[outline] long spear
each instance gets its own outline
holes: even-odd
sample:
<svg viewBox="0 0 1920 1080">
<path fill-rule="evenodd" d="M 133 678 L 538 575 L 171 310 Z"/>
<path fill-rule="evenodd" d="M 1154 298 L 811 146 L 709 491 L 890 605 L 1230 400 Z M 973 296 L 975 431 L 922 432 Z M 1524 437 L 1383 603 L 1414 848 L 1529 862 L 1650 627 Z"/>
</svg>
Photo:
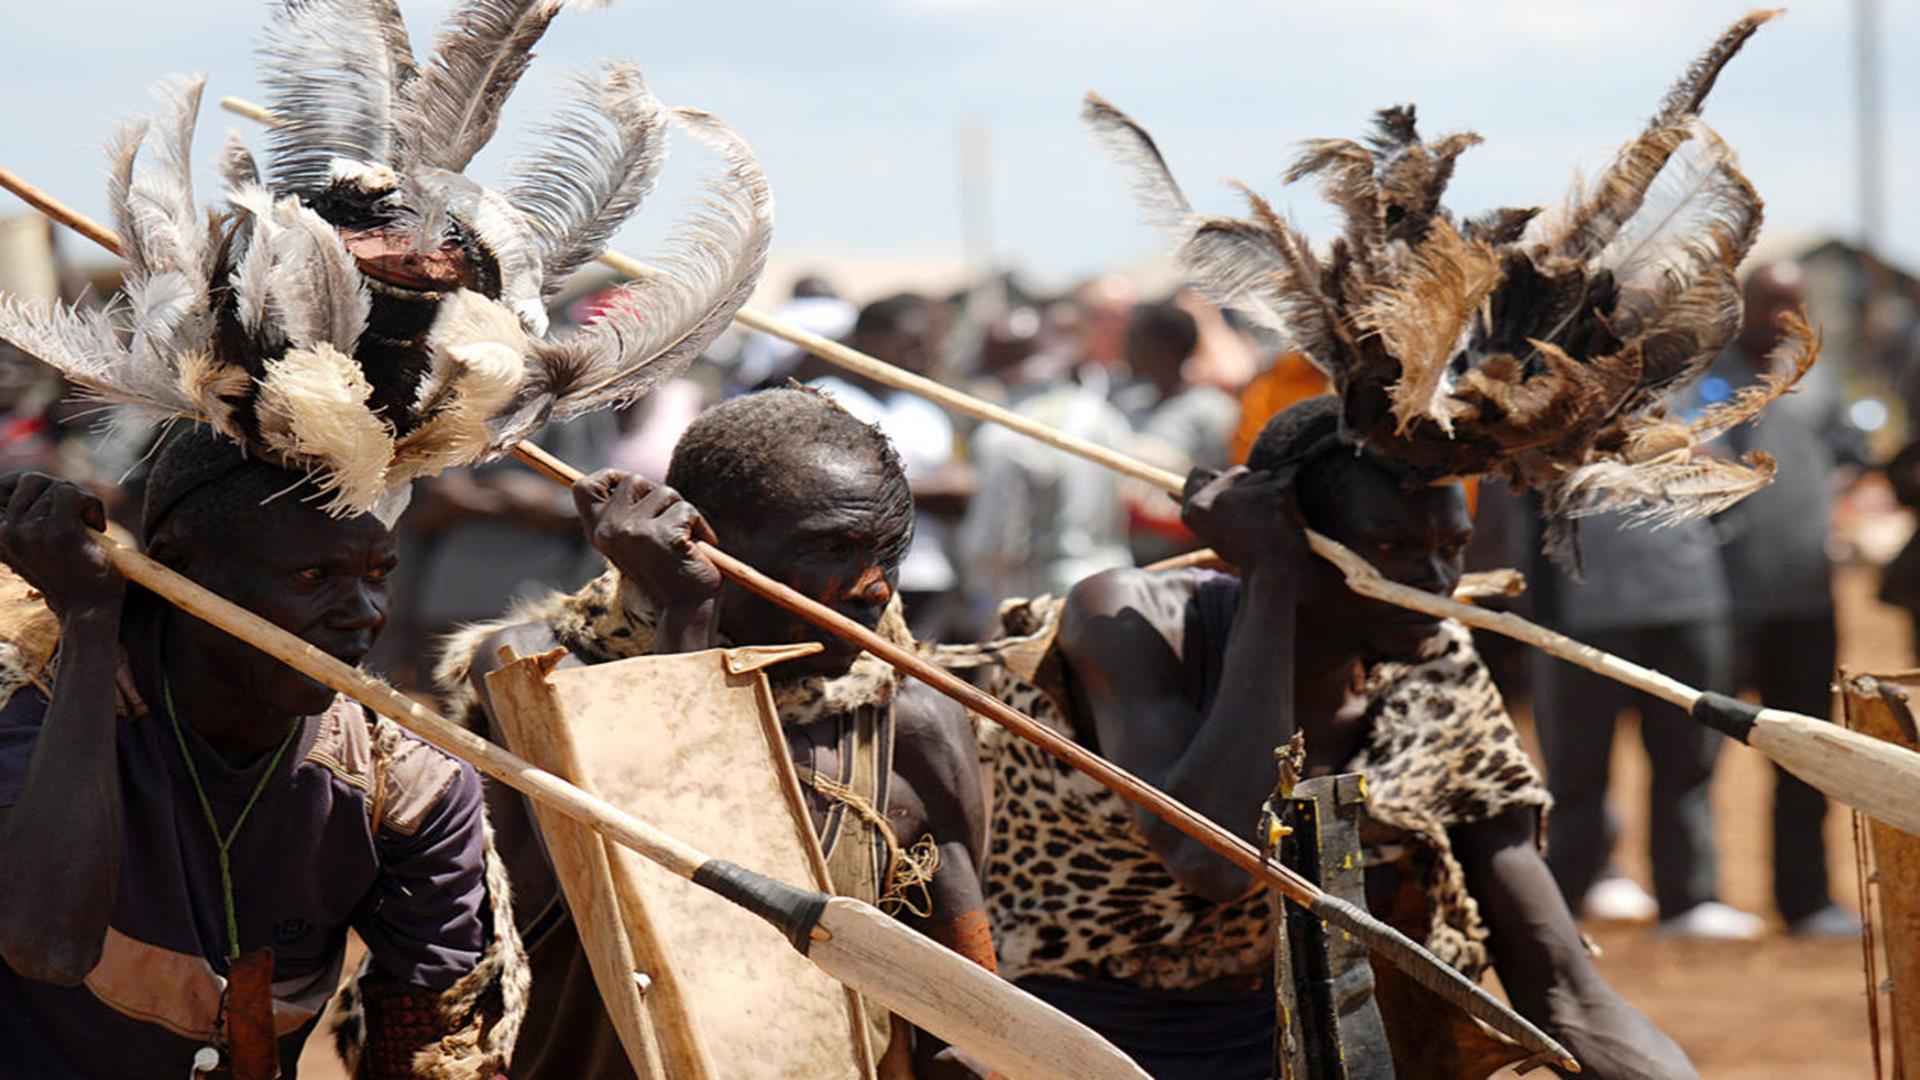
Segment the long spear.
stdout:
<svg viewBox="0 0 1920 1080">
<path fill-rule="evenodd" d="M 1359 554 L 1311 528 L 1306 534 L 1312 550 L 1340 569 L 1350 590 L 1370 598 L 1507 636 L 1685 709 L 1692 718 L 1752 747 L 1830 797 L 1910 833 L 1920 834 L 1920 753 L 1803 714 L 1749 704 L 1727 695 L 1697 689 L 1658 670 L 1636 664 L 1510 613 L 1486 609 L 1388 580 Z M 795 345 L 842 368 L 894 388 L 922 396 L 954 412 L 1003 427 L 1179 496 L 1185 481 L 1175 474 L 884 362 L 842 344 L 745 307 L 735 320 Z M 610 251 L 599 260 L 631 277 L 645 277 L 648 267 L 629 257 Z"/>
<path fill-rule="evenodd" d="M 1911 833 L 1920 834 L 1920 753 L 1803 714 L 1753 705 L 1719 693 L 1701 691 L 1666 674 L 1632 662 L 1533 623 L 1513 613 L 1489 610 L 1388 580 L 1357 553 L 1319 532 L 1306 530 L 1311 549 L 1340 569 L 1350 590 L 1370 598 L 1507 636 L 1687 710 L 1691 717 L 1753 747 L 1832 798 Z M 735 318 L 848 370 L 897 389 L 920 395 L 954 412 L 998 425 L 1178 495 L 1185 486 L 1180 476 L 894 366 L 843 345 L 747 308 Z M 632 258 L 610 252 L 600 260 L 630 276 L 644 276 L 647 268 Z"/>
<path fill-rule="evenodd" d="M 1009 1075 L 1075 1080 L 1080 1077 L 1147 1078 L 1147 1074 L 1097 1034 L 1037 998 L 860 901 L 799 888 L 710 856 L 432 711 L 406 695 L 103 534 L 93 539 L 121 573 L 187 612 L 397 722 L 420 737 L 543 804 L 569 816 L 669 870 L 763 917 L 824 972 L 919 1026 Z"/>
<path fill-rule="evenodd" d="M 1506 612 L 1491 611 L 1387 580 L 1359 555 L 1325 535 L 1307 529 L 1310 549 L 1338 567 L 1351 590 L 1370 598 L 1507 636 L 1682 708 L 1696 720 L 1750 746 L 1832 798 L 1905 831 L 1920 835 L 1920 753 L 1800 713 L 1751 705 L 1727 695 L 1701 691 L 1659 671 L 1626 660 Z M 1182 477 L 900 368 L 745 306 L 734 317 L 741 324 L 782 339 L 840 367 L 890 387 L 919 395 L 963 416 L 999 425 L 1179 496 L 1185 485 Z M 644 278 L 654 271 L 636 259 L 608 250 L 598 260 L 630 278 Z M 220 102 L 228 111 L 270 124 L 278 123 L 271 112 L 242 99 L 229 97 Z"/>
<path fill-rule="evenodd" d="M 1345 930 L 1431 990 L 1543 1059 L 1577 1071 L 1579 1066 L 1565 1048 L 1499 1000 L 1399 932 L 1358 907 L 1325 892 L 1287 866 L 1268 861 L 1251 844 L 1163 792 L 914 653 L 893 644 L 862 625 L 776 581 L 709 544 L 697 542 L 698 548 L 728 577 L 768 599 L 849 640 L 970 709 L 993 720 L 1171 824 L 1292 901 Z M 123 546 L 102 544 L 127 577 L 197 614 L 186 602 L 217 602 L 224 621 L 207 620 L 408 727 L 430 741 L 535 798 L 554 795 L 564 782 L 511 756 L 467 757 L 467 751 L 501 755 L 507 752 L 455 726 L 463 740 L 427 721 L 440 719 L 390 688 L 349 668 L 316 662 L 320 671 L 301 665 L 311 658 L 297 648 L 299 639 L 201 589 L 204 598 L 187 592 L 199 586 Z M 116 234 L 0 167 L 0 186 L 118 255 L 121 249 Z M 569 485 L 580 478 L 578 470 L 524 440 L 513 447 L 515 455 L 555 482 Z M 633 819 L 628 818 L 621 832 L 608 833 L 616 842 L 631 845 Z M 585 809 L 576 803 L 555 808 L 579 817 Z M 508 758 L 516 766 L 505 775 L 492 771 Z M 911 1005 L 894 1010 L 918 1024 Z M 552 781 L 522 785 L 531 773 Z M 657 845 L 634 849 L 654 859 Z M 921 1025 L 938 1036 L 939 1026 Z"/>
</svg>

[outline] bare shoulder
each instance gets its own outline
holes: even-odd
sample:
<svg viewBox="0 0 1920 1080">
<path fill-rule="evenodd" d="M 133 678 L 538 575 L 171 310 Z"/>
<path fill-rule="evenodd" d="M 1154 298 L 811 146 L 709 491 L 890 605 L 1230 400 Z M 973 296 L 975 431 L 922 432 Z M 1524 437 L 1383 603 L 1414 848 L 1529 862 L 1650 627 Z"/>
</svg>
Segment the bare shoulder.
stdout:
<svg viewBox="0 0 1920 1080">
<path fill-rule="evenodd" d="M 986 814 L 980 762 L 971 724 L 963 708 L 925 684 L 907 678 L 896 694 L 893 705 L 895 732 L 893 772 L 905 788 L 895 805 L 913 819 L 912 829 L 926 829 L 943 843 L 950 841 L 964 845 L 975 865 L 983 854 Z"/>
<path fill-rule="evenodd" d="M 1139 671 L 1139 664 L 1158 664 L 1177 653 L 1188 606 L 1200 577 L 1193 570 L 1152 571 L 1141 568 L 1122 568 L 1101 572 L 1082 581 L 1069 592 L 1061 618 L 1058 644 L 1080 677 L 1092 676 L 1097 670 Z"/>
<path fill-rule="evenodd" d="M 1114 615 L 1130 607 L 1134 607 L 1153 594 L 1159 575 L 1140 568 L 1124 567 L 1100 572 L 1080 581 L 1068 591 L 1063 612 L 1063 627 L 1092 618 Z"/>
<path fill-rule="evenodd" d="M 971 726 L 965 711 L 960 705 L 926 684 L 910 678 L 903 680 L 893 702 L 897 762 L 903 766 L 916 765 L 944 772 L 950 769 L 974 769 L 977 764 L 977 753 Z"/>
</svg>

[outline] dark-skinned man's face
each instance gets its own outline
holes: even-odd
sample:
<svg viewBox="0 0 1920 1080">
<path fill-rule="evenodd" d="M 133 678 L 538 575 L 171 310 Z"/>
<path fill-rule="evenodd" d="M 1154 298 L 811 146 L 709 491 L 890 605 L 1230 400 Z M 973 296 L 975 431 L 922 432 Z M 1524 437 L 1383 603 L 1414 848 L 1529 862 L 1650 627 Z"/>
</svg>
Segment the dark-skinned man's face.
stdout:
<svg viewBox="0 0 1920 1080">
<path fill-rule="evenodd" d="M 911 518 L 902 518 L 888 500 L 887 479 L 868 450 L 820 446 L 793 464 L 805 477 L 792 506 L 769 506 L 758 520 L 746 523 L 713 521 L 721 547 L 783 583 L 870 628 L 876 627 L 897 586 L 899 541 Z M 722 635 L 738 645 L 821 642 L 823 653 L 780 665 L 772 674 L 781 679 L 845 673 L 859 654 L 859 648 L 730 582 L 721 590 L 719 620 Z"/>
<path fill-rule="evenodd" d="M 934 311 L 931 305 L 920 305 L 900 315 L 893 324 L 861 335 L 859 344 L 863 350 L 889 363 L 915 373 L 926 374 L 931 370 L 935 356 L 933 344 L 935 338 Z"/>
<path fill-rule="evenodd" d="M 200 583 L 349 665 L 357 665 L 368 653 L 387 620 L 391 604 L 389 577 L 397 561 L 392 533 L 371 516 L 338 520 L 289 498 L 275 505 L 274 512 L 247 513 L 220 535 L 181 536 L 171 528 L 163 530 L 154 552 Z M 229 683 L 259 706 L 279 715 L 308 716 L 326 709 L 335 692 L 212 626 L 181 615 L 184 631 L 198 651 L 212 658 Z"/>
<path fill-rule="evenodd" d="M 1363 465 L 1342 470 L 1339 490 L 1310 510 L 1310 525 L 1359 553 L 1391 580 L 1440 595 L 1451 595 L 1463 572 L 1463 555 L 1473 527 L 1462 488 L 1455 484 L 1408 489 L 1384 469 Z M 1355 649 L 1366 659 L 1409 658 L 1439 628 L 1437 619 L 1352 593 L 1331 564 L 1318 560 L 1301 598 L 1303 621 L 1341 646 Z"/>
</svg>

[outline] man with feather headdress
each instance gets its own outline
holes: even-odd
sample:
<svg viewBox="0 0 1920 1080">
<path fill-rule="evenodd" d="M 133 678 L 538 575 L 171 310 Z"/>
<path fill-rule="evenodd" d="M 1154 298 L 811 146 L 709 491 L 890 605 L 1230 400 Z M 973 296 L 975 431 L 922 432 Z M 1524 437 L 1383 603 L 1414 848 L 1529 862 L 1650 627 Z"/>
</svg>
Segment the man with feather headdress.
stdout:
<svg viewBox="0 0 1920 1080">
<path fill-rule="evenodd" d="M 1645 130 L 1559 212 L 1503 208 L 1460 223 L 1440 202 L 1458 156 L 1480 140 L 1469 132 L 1423 141 L 1410 106 L 1383 110 L 1368 141 L 1312 140 L 1287 178 L 1317 177 L 1346 224 L 1325 256 L 1256 193 L 1247 219 L 1194 211 L 1143 127 L 1091 94 L 1085 117 L 1133 175 L 1143 205 L 1177 239 L 1177 260 L 1194 288 L 1279 332 L 1327 374 L 1335 395 L 1297 405 L 1264 428 L 1242 472 L 1191 477 L 1182 510 L 1191 529 L 1240 570 L 1238 579 L 1197 571 L 1111 571 L 1078 584 L 1065 598 L 1007 605 L 1000 640 L 977 651 L 1001 662 L 990 678 L 1003 697 L 1246 836 L 1271 785 L 1270 751 L 1303 733 L 1307 772 L 1361 772 L 1368 780 L 1369 900 L 1439 956 L 1476 975 L 1492 963 L 1515 1004 L 1600 1077 L 1692 1077 L 1685 1054 L 1598 976 L 1536 844 L 1548 797 L 1463 629 L 1358 598 L 1305 546 L 1303 523 L 1365 554 L 1385 577 L 1441 594 L 1453 590 L 1470 524 L 1456 479 L 1489 473 L 1545 495 L 1549 548 L 1572 561 L 1576 518 L 1608 508 L 1663 522 L 1715 512 L 1765 484 L 1774 464 L 1764 453 L 1736 463 L 1694 451 L 1789 389 L 1817 352 L 1810 329 L 1790 317 L 1771 379 L 1689 421 L 1664 414 L 1661 399 L 1698 376 L 1740 322 L 1734 270 L 1759 228 L 1760 200 L 1698 111 L 1721 68 L 1772 12 L 1739 20 L 1674 86 Z M 1265 976 L 1275 903 L 1228 863 L 1022 746 L 988 735 L 997 796 L 985 891 L 1005 972 L 1109 1037 L 1159 1076 L 1267 1076 L 1276 1012 Z M 1375 973 L 1398 1076 L 1484 1075 L 1504 1059 L 1467 1030 L 1448 1030 L 1437 1003 L 1383 969 Z"/>
<path fill-rule="evenodd" d="M 1476 976 L 1494 966 L 1514 1004 L 1600 1077 L 1691 1077 L 1684 1053 L 1597 974 L 1536 845 L 1547 793 L 1464 629 L 1361 598 L 1305 546 L 1303 523 L 1365 553 L 1387 578 L 1445 595 L 1457 584 L 1471 527 L 1459 485 L 1403 487 L 1396 473 L 1341 443 L 1336 399 L 1320 396 L 1270 420 L 1244 467 L 1220 476 L 1197 470 L 1184 500 L 1183 521 L 1240 571 L 1123 569 L 1092 576 L 1060 599 L 1011 603 L 1002 609 L 1003 639 L 975 649 L 991 691 L 1241 834 L 1250 836 L 1273 778 L 1272 749 L 1304 733 L 1304 775 L 1358 771 L 1367 777 L 1368 897 L 1379 913 L 1444 960 Z M 1268 1077 L 1277 1021 L 1270 958 L 1280 901 L 1218 856 L 1042 753 L 995 730 L 982 736 L 996 795 L 984 890 L 1003 970 L 1023 987 L 1089 1024 L 1159 1077 Z M 1393 968 L 1376 965 L 1377 994 L 1400 1077 L 1481 1076 L 1512 1059 Z"/>
<path fill-rule="evenodd" d="M 236 135 L 220 158 L 227 205 L 206 215 L 193 199 L 190 159 L 204 78 L 165 85 L 159 121 L 124 126 L 109 143 L 109 198 L 127 266 L 124 306 L 96 313 L 0 297 L 0 338 L 51 364 L 92 397 L 150 417 L 200 424 L 161 457 L 177 480 L 148 490 L 152 552 L 352 663 L 384 621 L 391 527 L 414 479 L 500 455 L 546 422 L 622 404 L 685 367 L 732 318 L 760 275 L 771 230 L 771 194 L 750 149 L 724 122 L 702 110 L 663 106 L 631 63 L 613 62 L 581 81 L 502 192 L 461 174 L 484 145 L 562 0 L 465 0 L 452 10 L 430 56 L 416 59 L 394 0 L 290 0 L 277 6 L 260 54 L 275 120 L 264 168 Z M 44 883 L 47 895 L 16 888 L 0 908 L 1 1023 L 36 1075 L 141 1075 L 215 1069 L 261 1078 L 292 1060 L 336 980 L 346 925 L 360 926 L 372 950 L 335 1035 L 361 1076 L 484 1078 L 505 1068 L 526 991 L 502 876 L 482 874 L 486 835 L 474 774 L 214 629 L 134 602 L 85 537 L 99 515 L 73 490 L 30 475 L 7 478 L 0 552 L 51 605 L 62 646 L 53 685 L 15 693 L 0 725 L 0 856 L 12 880 Z M 722 165 L 704 203 L 652 272 L 591 326 L 550 334 L 544 304 L 637 208 L 659 171 L 670 126 L 714 149 Z M 47 680 L 29 663 L 15 681 Z"/>
<path fill-rule="evenodd" d="M 0 877 L 11 883 L 0 906 L 0 1036 L 7 1074 L 38 1077 L 175 1076 L 195 1070 L 249 1078 L 266 1062 L 289 1072 L 340 980 L 349 926 L 369 945 L 369 966 L 360 974 L 362 1077 L 488 1077 L 505 1068 L 526 994 L 524 958 L 510 920 L 504 870 L 487 841 L 479 781 L 473 771 L 217 628 L 180 614 L 143 590 L 130 590 L 86 534 L 105 523 L 99 502 L 74 485 L 31 472 L 0 476 L 0 555 L 45 601 L 10 609 L 9 639 L 58 641 L 58 657 L 15 655 L 0 690 Z M 351 664 L 367 653 L 385 621 L 394 549 L 390 531 L 370 514 L 337 519 L 314 507 L 315 487 L 303 476 L 246 456 L 230 442 L 196 427 L 171 437 L 154 462 L 142 517 L 142 536 L 151 555 Z"/>
</svg>

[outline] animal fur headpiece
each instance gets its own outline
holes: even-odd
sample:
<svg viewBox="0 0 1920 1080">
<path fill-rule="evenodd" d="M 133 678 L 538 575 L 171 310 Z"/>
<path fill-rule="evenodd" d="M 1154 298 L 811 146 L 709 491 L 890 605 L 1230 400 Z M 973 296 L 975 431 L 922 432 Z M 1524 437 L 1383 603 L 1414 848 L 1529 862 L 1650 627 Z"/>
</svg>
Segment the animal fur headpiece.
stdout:
<svg viewBox="0 0 1920 1080">
<path fill-rule="evenodd" d="M 1570 519 L 1603 510 L 1626 510 L 1660 524 L 1719 511 L 1769 482 L 1775 463 L 1758 452 L 1741 464 L 1698 454 L 1696 449 L 1790 389 L 1818 355 L 1817 339 L 1803 320 L 1791 318 L 1767 382 L 1687 423 L 1665 416 L 1660 401 L 1697 376 L 1740 327 L 1743 304 L 1734 271 L 1758 234 L 1762 204 L 1727 145 L 1697 117 L 1721 68 L 1773 12 L 1761 11 L 1737 21 L 1675 84 L 1644 131 L 1620 150 L 1592 184 L 1577 186 L 1560 209 L 1503 208 L 1460 222 L 1439 203 L 1460 154 L 1481 140 L 1471 132 L 1423 142 L 1411 106 L 1383 109 L 1366 144 L 1340 139 L 1311 140 L 1285 178 L 1315 177 L 1346 223 L 1324 257 L 1261 197 L 1246 188 L 1250 218 L 1215 217 L 1193 211 L 1145 129 L 1093 94 L 1083 115 L 1133 177 L 1140 202 L 1179 239 L 1178 262 L 1196 289 L 1282 334 L 1316 362 L 1341 396 L 1343 435 L 1387 462 L 1423 479 L 1492 474 L 1545 495 L 1550 551 L 1570 556 Z"/>
<path fill-rule="evenodd" d="M 193 199 L 189 164 L 204 77 L 162 86 L 151 154 L 136 167 L 150 125 L 126 125 L 109 141 L 109 198 L 127 258 L 124 305 L 104 311 L 66 310 L 0 297 L 0 336 L 61 370 L 92 396 L 155 417 L 203 420 L 258 454 L 317 476 L 337 513 L 398 512 L 409 480 L 501 453 L 545 422 L 624 403 L 683 369 L 730 320 L 761 274 L 771 229 L 772 195 L 751 150 L 724 122 L 698 109 L 663 107 L 632 64 L 613 61 L 575 86 L 572 103 L 543 130 L 546 146 L 521 159 L 500 191 L 481 186 L 461 173 L 494 134 L 502 107 L 564 0 L 463 0 L 448 18 L 430 58 L 416 60 L 395 0 L 287 0 L 276 12 L 259 53 L 275 123 L 262 170 L 237 134 L 220 158 L 226 204 L 203 215 Z M 703 205 L 645 279 L 627 286 L 609 313 L 588 327 L 549 336 L 544 304 L 573 270 L 595 257 L 653 187 L 670 123 L 715 150 L 724 164 Z"/>
</svg>

